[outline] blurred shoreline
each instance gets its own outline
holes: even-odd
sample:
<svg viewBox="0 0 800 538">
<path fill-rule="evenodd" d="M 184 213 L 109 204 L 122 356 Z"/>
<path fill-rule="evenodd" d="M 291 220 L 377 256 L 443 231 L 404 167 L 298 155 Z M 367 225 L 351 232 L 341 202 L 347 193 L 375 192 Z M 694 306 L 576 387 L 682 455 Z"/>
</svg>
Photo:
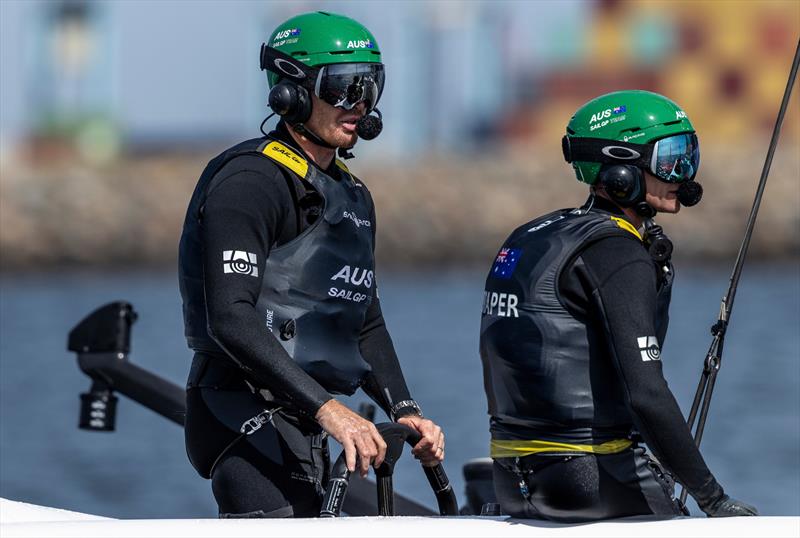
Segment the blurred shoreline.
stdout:
<svg viewBox="0 0 800 538">
<path fill-rule="evenodd" d="M 14 160 L 3 158 L 0 177 L 0 272 L 11 273 L 35 270 L 168 268 L 176 266 L 178 244 L 186 206 L 201 172 L 213 152 L 131 155 L 104 166 L 90 166 L 78 160 L 49 155 Z M 483 267 L 490 262 L 505 237 L 516 227 L 546 212 L 582 204 L 589 188 L 578 182 L 556 148 L 508 146 L 481 154 L 421 157 L 415 161 L 390 160 L 347 163 L 353 172 L 365 181 L 375 200 L 378 222 L 378 264 L 384 268 L 420 268 Z M 665 215 L 657 219 L 676 245 L 676 260 L 696 264 L 732 263 L 740 245 L 763 162 L 763 138 L 747 144 L 704 147 L 699 178 L 705 189 L 703 201 L 695 208 L 683 208 L 679 216 Z M 795 260 L 800 258 L 800 147 L 789 137 L 778 146 L 750 248 L 750 260 Z"/>
</svg>

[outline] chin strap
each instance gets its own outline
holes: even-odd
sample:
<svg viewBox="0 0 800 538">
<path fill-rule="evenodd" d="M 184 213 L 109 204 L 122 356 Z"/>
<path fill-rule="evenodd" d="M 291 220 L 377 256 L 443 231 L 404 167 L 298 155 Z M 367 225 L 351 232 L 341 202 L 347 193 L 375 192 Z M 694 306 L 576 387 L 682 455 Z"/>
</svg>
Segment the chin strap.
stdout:
<svg viewBox="0 0 800 538">
<path fill-rule="evenodd" d="M 315 144 L 320 146 L 331 149 L 337 149 L 336 147 L 328 143 L 309 129 L 302 123 L 292 124 L 293 129 L 303 136 L 307 138 Z"/>
<path fill-rule="evenodd" d="M 370 113 L 360 118 L 357 122 L 356 132 L 359 138 L 366 140 L 371 140 L 377 137 L 383 129 L 382 116 L 381 112 L 376 108 L 372 111 L 376 114 Z M 291 125 L 296 131 L 306 137 L 319 146 L 337 150 L 338 157 L 342 159 L 350 159 L 354 157 L 353 153 L 348 150 L 355 146 L 343 147 L 336 147 L 329 144 L 320 137 L 311 131 L 301 123 Z"/>
<path fill-rule="evenodd" d="M 343 147 L 336 147 L 326 142 L 303 124 L 295 124 L 291 126 L 300 134 L 319 146 L 331 149 L 336 149 L 338 157 L 342 159 L 349 159 L 355 156 L 349 151 L 353 146 L 347 148 Z"/>
</svg>

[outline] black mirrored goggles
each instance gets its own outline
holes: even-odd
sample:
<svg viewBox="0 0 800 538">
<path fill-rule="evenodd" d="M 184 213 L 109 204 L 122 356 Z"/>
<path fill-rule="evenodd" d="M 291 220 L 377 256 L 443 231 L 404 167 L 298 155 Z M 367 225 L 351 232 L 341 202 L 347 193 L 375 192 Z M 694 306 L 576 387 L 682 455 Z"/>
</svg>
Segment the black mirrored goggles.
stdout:
<svg viewBox="0 0 800 538">
<path fill-rule="evenodd" d="M 658 140 L 652 144 L 641 144 L 593 138 L 582 138 L 565 136 L 562 140 L 562 149 L 566 161 L 571 163 L 575 161 L 596 162 L 607 164 L 628 164 L 645 168 L 662 181 L 673 183 L 680 183 L 693 180 L 697 174 L 700 159 L 698 139 L 694 133 L 683 133 Z"/>
<path fill-rule="evenodd" d="M 695 134 L 681 134 L 661 139 L 655 142 L 649 168 L 654 175 L 663 181 L 671 183 L 680 183 L 694 179 L 699 168 L 700 157 L 698 140 Z"/>
<path fill-rule="evenodd" d="M 350 110 L 361 102 L 365 103 L 367 113 L 371 112 L 376 106 L 382 94 L 385 80 L 384 67 L 381 63 L 348 63 L 346 64 L 333 64 L 322 66 L 319 70 L 313 92 L 324 101 L 332 106 Z"/>
</svg>

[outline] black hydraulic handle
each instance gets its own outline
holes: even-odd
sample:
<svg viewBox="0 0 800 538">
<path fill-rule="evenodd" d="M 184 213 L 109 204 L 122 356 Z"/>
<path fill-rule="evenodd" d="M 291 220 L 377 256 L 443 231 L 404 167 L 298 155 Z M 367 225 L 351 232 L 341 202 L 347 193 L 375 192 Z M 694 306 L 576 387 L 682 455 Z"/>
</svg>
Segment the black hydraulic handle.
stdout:
<svg viewBox="0 0 800 538">
<path fill-rule="evenodd" d="M 345 453 L 343 450 L 332 467 L 331 476 L 328 483 L 320 512 L 320 517 L 339 517 L 343 506 L 349 482 L 351 472 L 346 468 Z"/>
<path fill-rule="evenodd" d="M 114 392 L 119 392 L 181 426 L 185 423 L 185 389 L 129 362 L 128 357 L 131 347 L 131 329 L 138 316 L 129 302 L 116 301 L 98 308 L 88 315 L 69 332 L 67 349 L 78 354 L 78 367 L 93 380 L 90 392 L 81 395 L 80 427 L 98 431 L 114 431 L 116 399 Z"/>
<path fill-rule="evenodd" d="M 423 466 L 426 477 L 433 490 L 436 497 L 440 515 L 459 515 L 459 510 L 456 497 L 451 485 L 442 465 L 439 464 L 433 467 Z"/>
<path fill-rule="evenodd" d="M 375 470 L 378 494 L 378 515 L 394 516 L 393 489 L 392 478 L 395 464 L 402 454 L 404 444 L 416 445 L 421 438 L 418 432 L 407 426 L 396 423 L 383 423 L 375 425 L 387 444 L 386 456 L 381 466 Z M 345 454 L 343 450 L 333 466 L 330 479 L 323 502 L 319 517 L 339 517 L 349 484 L 350 474 L 346 467 Z M 458 515 L 458 503 L 442 464 L 432 467 L 423 466 L 426 477 L 434 492 L 441 515 Z"/>
<path fill-rule="evenodd" d="M 98 354 L 78 354 L 78 363 L 82 371 L 91 377 L 94 381 L 99 381 L 109 389 L 121 393 L 142 405 L 177 424 L 183 427 L 184 423 L 186 404 L 186 395 L 185 388 L 162 378 L 128 361 L 125 354 L 120 355 L 111 353 L 100 353 Z"/>
</svg>

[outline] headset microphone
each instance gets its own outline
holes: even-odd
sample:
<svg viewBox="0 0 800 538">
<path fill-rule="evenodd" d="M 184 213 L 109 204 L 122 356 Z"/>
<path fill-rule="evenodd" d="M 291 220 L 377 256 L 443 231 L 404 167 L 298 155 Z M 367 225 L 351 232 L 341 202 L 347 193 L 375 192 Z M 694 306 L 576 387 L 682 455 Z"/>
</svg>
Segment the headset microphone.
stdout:
<svg viewBox="0 0 800 538">
<path fill-rule="evenodd" d="M 700 202 L 703 194 L 703 189 L 701 185 L 693 180 L 691 180 L 680 184 L 677 194 L 678 201 L 684 206 L 689 207 L 693 206 Z"/>
<path fill-rule="evenodd" d="M 382 120 L 382 115 L 377 108 L 373 110 L 377 115 L 368 114 L 364 116 L 357 121 L 356 128 L 356 132 L 359 137 L 364 140 L 371 140 L 377 137 L 381 132 L 383 127 Z"/>
</svg>

